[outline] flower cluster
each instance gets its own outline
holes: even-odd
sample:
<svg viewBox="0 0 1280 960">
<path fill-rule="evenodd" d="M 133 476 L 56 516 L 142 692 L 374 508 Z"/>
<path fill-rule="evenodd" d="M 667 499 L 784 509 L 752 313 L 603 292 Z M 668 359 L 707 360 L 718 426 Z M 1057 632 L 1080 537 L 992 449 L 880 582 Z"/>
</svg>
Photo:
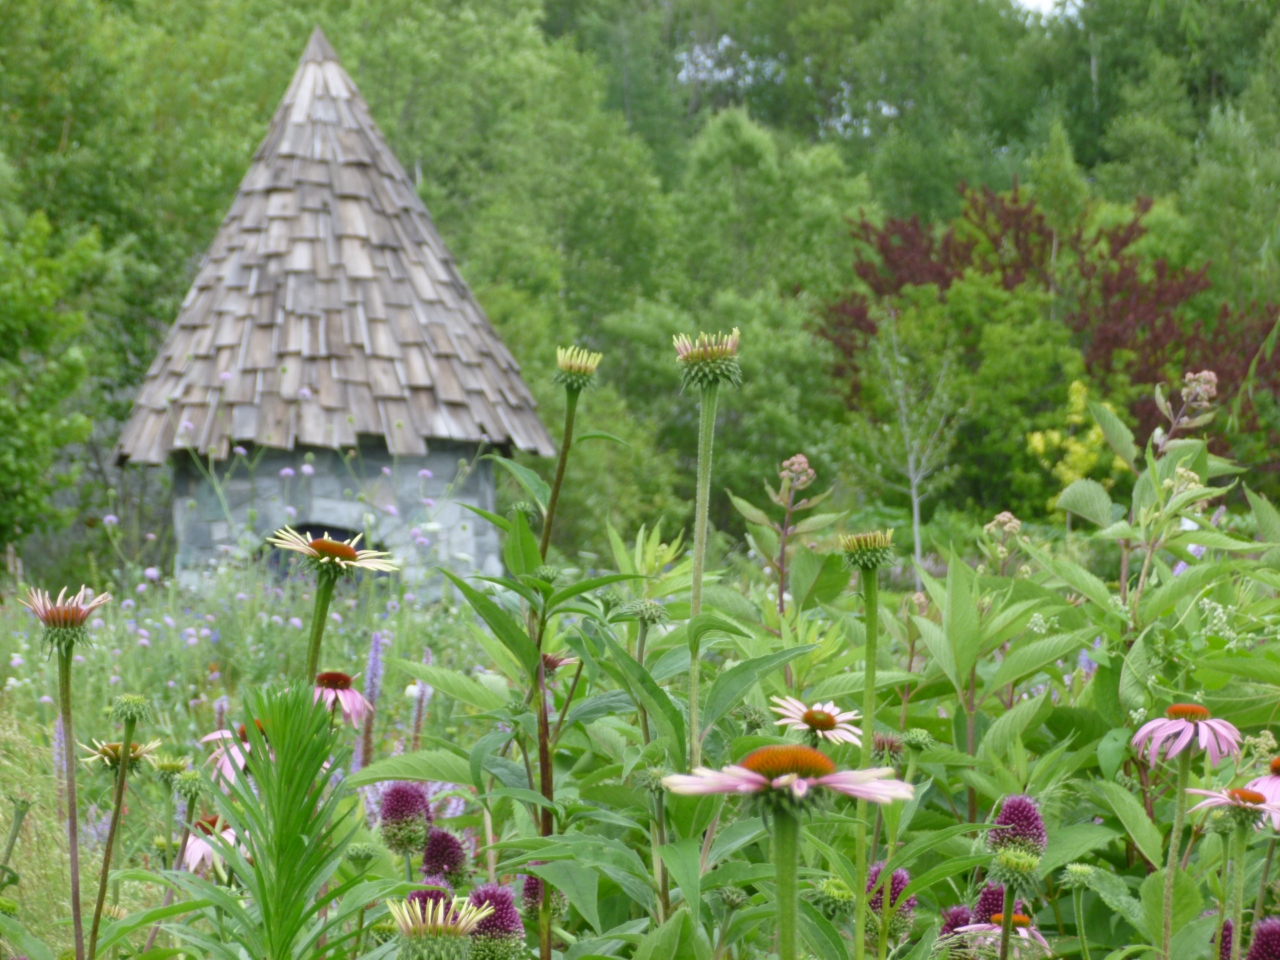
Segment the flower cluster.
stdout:
<svg viewBox="0 0 1280 960">
<path fill-rule="evenodd" d="M 469 858 L 460 840 L 449 831 L 437 828 L 431 828 L 426 839 L 423 855 L 422 871 L 425 876 L 442 876 L 455 886 L 465 883 L 469 873 Z"/>
<path fill-rule="evenodd" d="M 896 939 L 904 935 L 909 931 L 914 910 L 918 903 L 914 895 L 903 899 L 903 894 L 910 881 L 910 876 L 907 870 L 899 869 L 894 871 L 889 880 L 890 894 L 889 905 L 891 912 L 890 937 Z M 868 894 L 867 906 L 873 916 L 879 916 L 884 908 L 884 886 L 878 882 L 885 866 L 885 862 L 879 862 L 872 865 L 868 872 L 866 890 Z"/>
<path fill-rule="evenodd" d="M 797 454 L 780 464 L 779 478 L 783 484 L 789 484 L 792 489 L 798 491 L 806 489 L 815 481 L 817 476 L 816 472 L 810 465 L 805 455 Z"/>
<path fill-rule="evenodd" d="M 997 854 L 990 868 L 990 875 L 998 884 L 1011 886 L 1015 890 L 1026 893 L 1032 892 L 1037 882 L 1039 865 L 1047 846 L 1047 834 L 1037 803 L 1025 794 L 1006 797 L 994 822 L 994 828 L 987 833 L 987 845 Z"/>
<path fill-rule="evenodd" d="M 525 955 L 524 938 L 524 925 L 514 903 L 514 895 L 510 889 L 496 884 L 485 884 L 472 890 L 468 899 L 470 904 L 478 908 L 489 907 L 493 911 L 478 923 L 471 935 L 471 960 L 517 960 Z"/>
</svg>

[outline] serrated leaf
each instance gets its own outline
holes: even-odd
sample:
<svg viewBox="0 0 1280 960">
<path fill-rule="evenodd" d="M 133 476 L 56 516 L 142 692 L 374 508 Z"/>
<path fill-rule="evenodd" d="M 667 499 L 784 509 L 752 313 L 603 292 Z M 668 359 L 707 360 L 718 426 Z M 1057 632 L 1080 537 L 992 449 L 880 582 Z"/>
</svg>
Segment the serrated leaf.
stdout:
<svg viewBox="0 0 1280 960">
<path fill-rule="evenodd" d="M 1058 509 L 1070 512 L 1090 521 L 1100 528 L 1106 528 L 1112 523 L 1113 515 L 1112 502 L 1106 490 L 1098 482 L 1091 479 L 1083 478 L 1074 481 L 1062 492 L 1056 503 Z"/>
<path fill-rule="evenodd" d="M 788 529 L 790 534 L 801 535 L 815 532 L 824 529 L 833 525 L 846 515 L 848 511 L 835 513 L 815 514 L 796 523 Z"/>
<path fill-rule="evenodd" d="M 1086 402 L 1089 410 L 1103 432 L 1105 438 L 1112 449 L 1131 469 L 1136 471 L 1137 450 L 1132 432 L 1115 413 L 1101 403 L 1091 400 Z"/>
<path fill-rule="evenodd" d="M 1088 643 L 1096 633 L 1095 628 L 1047 637 L 1017 647 L 1006 655 L 995 675 L 987 685 L 987 689 L 997 689 L 1033 675 L 1046 666 L 1070 655 Z"/>
<path fill-rule="evenodd" d="M 748 501 L 726 490 L 734 507 L 749 523 L 768 528 L 772 528 L 773 522 L 764 511 Z"/>
<path fill-rule="evenodd" d="M 1131 793 L 1115 782 L 1097 781 L 1095 787 L 1116 815 L 1143 856 L 1152 864 L 1159 864 L 1162 859 L 1162 839 L 1160 831 L 1148 816 L 1140 801 Z"/>
<path fill-rule="evenodd" d="M 1280 511 L 1263 495 L 1255 492 L 1245 485 L 1245 493 L 1253 513 L 1263 540 L 1270 543 L 1280 543 Z"/>
</svg>

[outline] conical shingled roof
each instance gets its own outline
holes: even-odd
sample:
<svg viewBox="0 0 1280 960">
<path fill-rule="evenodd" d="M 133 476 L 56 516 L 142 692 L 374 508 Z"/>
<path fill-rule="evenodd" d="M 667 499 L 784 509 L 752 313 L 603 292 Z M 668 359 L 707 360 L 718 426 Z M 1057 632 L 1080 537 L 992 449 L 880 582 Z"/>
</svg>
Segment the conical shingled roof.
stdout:
<svg viewBox="0 0 1280 960">
<path fill-rule="evenodd" d="M 551 456 L 555 451 L 517 366 L 459 274 L 421 201 L 326 38 L 317 27 L 281 105 L 140 392 L 119 444 L 119 460 L 158 464 L 181 448 L 225 458 L 233 442 L 292 449 L 297 445 L 345 448 L 362 435 L 382 436 L 393 455 L 422 455 L 428 440 L 488 441 Z"/>
</svg>

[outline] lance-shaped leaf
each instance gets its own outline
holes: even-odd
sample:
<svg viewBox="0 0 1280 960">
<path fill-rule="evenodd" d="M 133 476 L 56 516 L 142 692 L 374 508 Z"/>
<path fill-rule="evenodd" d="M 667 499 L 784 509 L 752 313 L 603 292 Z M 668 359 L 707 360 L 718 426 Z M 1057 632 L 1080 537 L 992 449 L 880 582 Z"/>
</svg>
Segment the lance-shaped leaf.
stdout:
<svg viewBox="0 0 1280 960">
<path fill-rule="evenodd" d="M 668 694 L 658 686 L 648 672 L 611 637 L 601 636 L 610 654 L 608 658 L 600 661 L 602 669 L 612 674 L 620 684 L 628 689 L 632 696 L 646 711 L 650 719 L 656 724 L 661 735 L 672 740 L 671 748 L 676 751 L 680 768 L 685 766 L 686 725 L 682 714 Z"/>
<path fill-rule="evenodd" d="M 448 570 L 441 569 L 442 573 L 456 586 L 476 612 L 525 669 L 531 678 L 537 671 L 539 658 L 537 648 L 521 626 L 491 598 L 482 593 Z"/>
<path fill-rule="evenodd" d="M 543 514 L 546 512 L 550 497 L 550 487 L 537 473 L 522 465 L 496 454 L 491 454 L 483 458 L 493 460 L 509 472 L 538 506 Z"/>
<path fill-rule="evenodd" d="M 490 689 L 474 679 L 446 668 L 400 659 L 396 662 L 401 669 L 447 696 L 487 712 L 499 711 L 510 704 L 509 699 Z"/>
<path fill-rule="evenodd" d="M 788 662 L 817 649 L 818 644 L 810 644 L 747 660 L 719 674 L 712 685 L 706 704 L 703 708 L 704 714 L 703 734 L 739 702 L 750 688 L 764 676 Z"/>
</svg>

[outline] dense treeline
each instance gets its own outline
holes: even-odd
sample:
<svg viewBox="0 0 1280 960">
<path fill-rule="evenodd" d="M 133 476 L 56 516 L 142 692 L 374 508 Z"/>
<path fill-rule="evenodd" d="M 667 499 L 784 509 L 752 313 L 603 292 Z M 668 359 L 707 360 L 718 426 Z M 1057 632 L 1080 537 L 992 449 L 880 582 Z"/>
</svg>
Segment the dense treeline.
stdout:
<svg viewBox="0 0 1280 960">
<path fill-rule="evenodd" d="M 745 387 L 723 401 L 718 485 L 748 493 L 787 456 L 803 451 L 851 506 L 901 512 L 912 497 L 897 468 L 913 429 L 894 414 L 905 405 L 942 425 L 945 454 L 917 488 L 926 518 L 938 504 L 965 515 L 1012 502 L 1026 517 L 1051 516 L 1055 494 L 1079 475 L 1125 485 L 1084 410 L 1086 398 L 1103 399 L 1144 433 L 1156 422 L 1142 386 L 1211 367 L 1227 410 L 1215 425 L 1219 446 L 1253 467 L 1252 483 L 1267 485 L 1280 372 L 1264 348 L 1280 298 L 1280 3 L 1270 0 L 1096 0 L 1044 19 L 1002 0 L 678 0 L 662 4 L 620 0 L 327 0 L 5 0 L 0 18 L 0 542 L 16 541 L 58 517 L 88 521 L 108 508 L 111 486 L 137 498 L 143 479 L 117 477 L 109 463 L 114 432 L 317 22 L 333 41 L 484 304 L 557 423 L 555 391 L 546 388 L 553 344 L 579 340 L 607 354 L 585 417 L 631 445 L 597 444 L 584 506 L 609 508 L 620 527 L 656 512 L 683 519 L 696 437 L 694 403 L 678 396 L 669 340 L 674 331 L 741 327 Z M 564 548 L 600 548 L 570 522 L 557 532 Z M 714 519 L 734 522 L 726 497 Z"/>
</svg>

